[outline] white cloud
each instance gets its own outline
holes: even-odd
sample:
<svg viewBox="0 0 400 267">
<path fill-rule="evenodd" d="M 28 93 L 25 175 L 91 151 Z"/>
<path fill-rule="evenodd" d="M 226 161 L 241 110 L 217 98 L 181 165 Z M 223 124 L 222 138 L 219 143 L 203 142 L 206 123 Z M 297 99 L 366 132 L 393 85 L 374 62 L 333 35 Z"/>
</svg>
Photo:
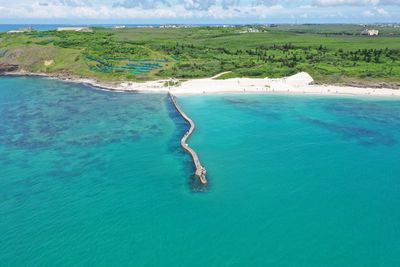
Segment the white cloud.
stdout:
<svg viewBox="0 0 400 267">
<path fill-rule="evenodd" d="M 265 5 L 267 6 L 276 5 L 280 3 L 282 3 L 285 1 L 273 0 L 254 0 L 252 3 L 253 6 Z"/>
<path fill-rule="evenodd" d="M 382 8 L 375 8 L 373 9 L 364 11 L 363 14 L 364 17 L 390 17 L 390 13 L 384 9 Z"/>
<path fill-rule="evenodd" d="M 346 19 L 383 18 L 391 18 L 391 20 L 400 18 L 399 7 L 388 8 L 383 5 L 399 3 L 400 0 L 310 0 L 320 4 L 316 6 L 303 1 L 298 6 L 292 4 L 295 2 L 271 0 L 252 0 L 245 2 L 245 0 L 181 0 L 177 2 L 172 0 L 112 0 L 108 2 L 101 0 L 29 0 L 13 3 L 0 0 L 0 19 L 44 19 L 51 20 L 64 19 L 68 20 L 79 19 L 107 20 L 130 19 L 183 19 L 199 19 L 199 22 L 206 22 L 210 19 L 221 20 L 228 19 L 240 22 L 251 20 L 270 22 L 276 19 L 285 19 L 287 23 L 296 20 L 300 22 L 332 20 L 336 18 L 340 21 Z M 331 7 L 339 3 L 345 6 Z"/>
<path fill-rule="evenodd" d="M 208 10 L 217 3 L 216 0 L 185 0 L 184 3 L 184 7 L 189 10 Z"/>
<path fill-rule="evenodd" d="M 331 6 L 350 5 L 356 6 L 377 5 L 400 5 L 400 0 L 314 0 L 313 3 L 317 6 Z"/>
<path fill-rule="evenodd" d="M 76 7 L 87 6 L 91 6 L 91 5 L 90 1 L 86 0 L 55 0 L 51 2 L 53 3 L 51 4 L 58 5 L 67 6 Z M 42 4 L 44 3 L 39 3 L 39 5 Z"/>
<path fill-rule="evenodd" d="M 385 9 L 381 8 L 377 8 L 379 9 L 376 9 L 376 11 L 379 15 L 384 16 L 390 16 L 389 11 L 388 13 Z"/>
<path fill-rule="evenodd" d="M 367 10 L 363 12 L 363 16 L 366 17 L 374 17 L 375 15 L 371 10 Z"/>
<path fill-rule="evenodd" d="M 136 8 L 150 9 L 155 8 L 159 6 L 170 6 L 170 4 L 168 1 L 164 0 L 122 0 L 124 1 L 116 2 L 113 5 L 113 7 Z"/>
<path fill-rule="evenodd" d="M 221 5 L 223 9 L 228 9 L 232 7 L 236 6 L 240 4 L 240 0 L 222 0 Z"/>
<path fill-rule="evenodd" d="M 29 5 L 16 5 L 5 7 L 0 5 L 0 18 L 21 18 L 40 19 L 44 18 L 49 19 L 69 19 L 73 18 L 92 19 L 131 19 L 135 18 L 140 19 L 146 19 L 153 18 L 157 19 L 172 18 L 207 18 L 220 19 L 254 17 L 255 18 L 261 18 L 276 17 L 277 14 L 282 14 L 286 12 L 285 8 L 279 5 L 269 6 L 258 6 L 254 7 L 248 6 L 241 7 L 240 12 L 231 8 L 225 10 L 223 6 L 217 5 L 213 5 L 197 6 L 197 2 L 193 1 L 193 8 L 188 8 L 188 3 L 176 5 L 171 8 L 164 6 L 158 6 L 154 8 L 148 8 L 141 6 L 134 8 L 130 8 L 122 6 L 89 6 L 61 5 L 53 3 L 46 5 L 33 4 Z"/>
</svg>

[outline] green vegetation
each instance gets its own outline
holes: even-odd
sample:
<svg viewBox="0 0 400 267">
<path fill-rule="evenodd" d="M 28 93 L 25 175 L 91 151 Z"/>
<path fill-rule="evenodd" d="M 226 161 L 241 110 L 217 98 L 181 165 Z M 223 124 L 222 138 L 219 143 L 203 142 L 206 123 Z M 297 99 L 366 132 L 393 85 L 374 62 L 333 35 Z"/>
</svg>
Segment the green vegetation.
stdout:
<svg viewBox="0 0 400 267">
<path fill-rule="evenodd" d="M 134 80 L 139 81 L 173 77 L 180 79 L 208 77 L 226 71 L 232 71 L 219 78 L 242 77 L 282 77 L 302 71 L 309 72 L 319 83 L 400 83 L 400 38 L 396 28 L 386 29 L 382 37 L 364 37 L 357 35 L 363 27 L 355 25 L 301 25 L 264 28 L 258 33 L 244 33 L 245 28 L 226 28 L 206 27 L 179 29 L 138 28 L 134 29 L 111 29 L 97 28 L 93 33 L 63 32 L 48 31 L 19 34 L 8 34 L 4 33 L 0 35 L 0 63 L 18 64 L 21 69 L 33 72 L 43 72 L 96 78 L 100 80 L 116 81 L 121 80 Z M 389 35 L 391 29 L 394 33 Z"/>
<path fill-rule="evenodd" d="M 277 25 L 276 30 L 289 32 L 303 34 L 319 34 L 327 36 L 337 36 L 341 35 L 354 36 L 359 36 L 361 31 L 367 28 L 370 29 L 375 29 L 379 30 L 380 36 L 384 36 L 388 37 L 393 36 L 400 36 L 400 27 L 389 27 L 385 25 L 380 26 L 374 25 L 367 25 L 345 24 L 318 24 L 320 25 L 312 24 L 304 24 L 302 25 Z"/>
</svg>

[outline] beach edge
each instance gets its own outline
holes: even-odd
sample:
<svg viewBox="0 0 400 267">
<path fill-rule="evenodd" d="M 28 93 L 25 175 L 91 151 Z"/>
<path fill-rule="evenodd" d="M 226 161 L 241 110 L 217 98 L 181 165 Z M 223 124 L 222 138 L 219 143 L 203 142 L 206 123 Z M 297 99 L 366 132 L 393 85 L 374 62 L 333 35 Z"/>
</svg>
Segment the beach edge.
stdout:
<svg viewBox="0 0 400 267">
<path fill-rule="evenodd" d="M 392 97 L 400 97 L 400 89 L 386 88 L 362 87 L 343 86 L 324 84 L 315 84 L 313 79 L 307 72 L 301 72 L 291 76 L 280 78 L 242 78 L 216 79 L 219 75 L 208 78 L 190 79 L 176 84 L 174 79 L 139 82 L 126 81 L 111 83 L 102 82 L 91 78 L 76 77 L 58 74 L 36 73 L 22 71 L 2 72 L 0 76 L 9 76 L 13 77 L 24 76 L 40 77 L 74 83 L 84 84 L 100 90 L 116 92 L 147 93 L 166 93 L 170 92 L 176 95 L 197 95 L 240 94 L 263 94 L 298 95 L 337 96 Z"/>
</svg>

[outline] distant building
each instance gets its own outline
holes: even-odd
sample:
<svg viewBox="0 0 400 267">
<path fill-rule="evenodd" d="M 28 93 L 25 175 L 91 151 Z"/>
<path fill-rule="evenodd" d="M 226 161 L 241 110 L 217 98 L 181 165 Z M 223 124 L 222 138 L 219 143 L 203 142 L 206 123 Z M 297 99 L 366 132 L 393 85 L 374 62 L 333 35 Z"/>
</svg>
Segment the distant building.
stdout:
<svg viewBox="0 0 400 267">
<path fill-rule="evenodd" d="M 373 29 L 373 30 L 366 29 L 362 31 L 361 34 L 361 35 L 368 36 L 378 36 L 379 34 L 379 30 L 377 30 Z"/>
<path fill-rule="evenodd" d="M 159 28 L 182 28 L 180 26 L 176 25 L 160 25 Z"/>
<path fill-rule="evenodd" d="M 119 26 L 114 26 L 114 29 L 123 29 L 127 27 L 125 25 L 121 25 Z"/>
<path fill-rule="evenodd" d="M 260 30 L 256 28 L 249 28 L 248 27 L 247 32 L 252 33 L 256 33 L 260 32 Z"/>
<path fill-rule="evenodd" d="M 7 32 L 8 34 L 23 33 L 29 32 L 33 32 L 35 30 L 31 27 L 26 27 L 28 28 L 22 28 L 15 30 L 11 30 Z"/>
<path fill-rule="evenodd" d="M 253 28 L 249 27 L 251 28 L 246 28 L 246 29 L 240 32 L 241 33 L 256 33 L 263 32 L 259 29 L 257 28 Z"/>
<path fill-rule="evenodd" d="M 67 31 L 84 32 L 93 32 L 93 30 L 91 28 L 87 27 L 60 27 L 56 29 L 58 30 L 57 31 Z"/>
</svg>

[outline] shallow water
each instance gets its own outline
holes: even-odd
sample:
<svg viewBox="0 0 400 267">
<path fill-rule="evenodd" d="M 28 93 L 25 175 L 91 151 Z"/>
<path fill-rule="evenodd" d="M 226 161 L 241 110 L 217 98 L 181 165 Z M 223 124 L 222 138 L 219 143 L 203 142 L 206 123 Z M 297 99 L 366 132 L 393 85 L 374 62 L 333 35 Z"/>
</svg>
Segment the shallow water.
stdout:
<svg viewBox="0 0 400 267">
<path fill-rule="evenodd" d="M 178 140 L 188 127 L 175 112 L 165 95 L 126 94 L 97 91 L 84 86 L 37 78 L 3 78 L 0 83 L 0 261 L 2 266 L 111 266 L 396 266 L 400 265 L 400 180 L 400 166 L 398 162 L 400 150 L 400 101 L 372 99 L 271 96 L 215 96 L 179 97 L 178 101 L 185 111 L 196 122 L 197 130 L 190 141 L 208 170 L 210 183 L 206 190 L 197 187 L 191 180 L 192 169 L 190 158 L 181 151 Z"/>
</svg>

